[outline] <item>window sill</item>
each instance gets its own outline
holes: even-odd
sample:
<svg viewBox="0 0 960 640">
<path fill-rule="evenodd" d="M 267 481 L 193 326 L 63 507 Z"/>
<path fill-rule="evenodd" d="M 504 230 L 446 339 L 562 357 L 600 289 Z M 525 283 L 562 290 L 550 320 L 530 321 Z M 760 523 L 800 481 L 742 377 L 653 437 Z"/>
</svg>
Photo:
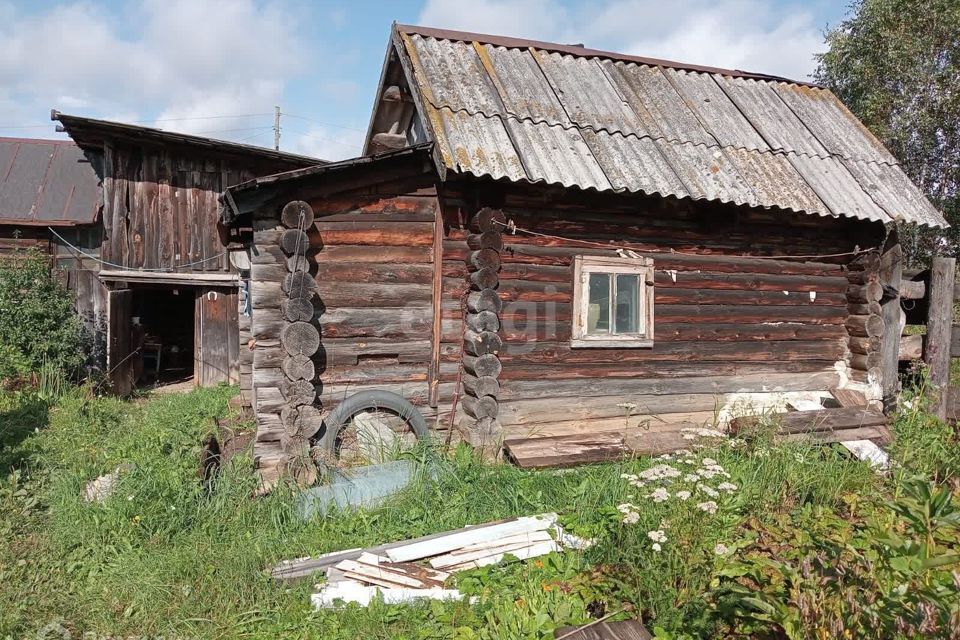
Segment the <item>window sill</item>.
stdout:
<svg viewBox="0 0 960 640">
<path fill-rule="evenodd" d="M 595 339 L 575 338 L 570 341 L 571 348 L 608 348 L 617 349 L 640 348 L 652 348 L 655 342 L 651 339 L 636 339 L 632 338 L 626 339 L 619 339 L 601 338 Z"/>
</svg>

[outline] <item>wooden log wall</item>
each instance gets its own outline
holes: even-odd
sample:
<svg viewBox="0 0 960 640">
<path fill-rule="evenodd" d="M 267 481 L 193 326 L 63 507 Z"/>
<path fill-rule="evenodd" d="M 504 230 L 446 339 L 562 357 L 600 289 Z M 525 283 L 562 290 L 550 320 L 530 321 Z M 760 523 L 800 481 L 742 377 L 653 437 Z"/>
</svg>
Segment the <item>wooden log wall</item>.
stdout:
<svg viewBox="0 0 960 640">
<path fill-rule="evenodd" d="M 850 359 L 851 326 L 866 339 L 875 328 L 870 316 L 876 287 L 851 283 L 846 268 L 850 255 L 811 259 L 767 259 L 762 256 L 839 254 L 882 242 L 883 227 L 857 222 L 672 201 L 607 198 L 531 188 L 509 190 L 490 200 L 518 227 L 547 235 L 503 232 L 497 279 L 499 337 L 497 415 L 505 436 L 558 435 L 588 429 L 622 429 L 629 414 L 630 425 L 697 424 L 712 422 L 723 407 L 741 395 L 825 392 L 841 383 L 836 364 Z M 579 349 L 570 347 L 573 290 L 572 261 L 575 255 L 616 255 L 614 247 L 624 244 L 655 259 L 655 332 L 653 349 Z M 457 293 L 464 278 L 473 283 L 487 277 L 476 264 L 475 231 L 466 223 L 486 195 L 469 187 L 447 189 L 440 195 L 448 230 L 444 241 L 442 313 L 444 320 L 440 414 L 455 378 L 461 315 Z M 479 321 L 479 314 L 468 315 L 468 326 Z"/>
<path fill-rule="evenodd" d="M 506 220 L 501 210 L 482 208 L 471 220 L 467 243 L 470 250 L 467 254 L 466 262 L 470 290 L 461 302 L 465 321 L 462 339 L 462 370 L 460 377 L 462 388 L 461 400 L 464 412 L 472 421 L 467 430 L 468 441 L 479 447 L 500 447 L 500 425 L 498 421 L 499 376 L 502 368 L 499 358 L 502 343 L 499 333 L 499 314 L 502 309 L 502 301 L 498 293 L 500 265 L 500 252 L 503 248 L 502 229 Z"/>
<path fill-rule="evenodd" d="M 299 229 L 282 226 L 280 211 L 264 211 L 258 218 L 251 255 L 251 289 L 253 348 L 253 383 L 258 429 L 255 453 L 261 471 L 275 467 L 284 457 L 282 440 L 292 415 L 287 405 L 303 402 L 312 392 L 319 401 L 313 406 L 327 413 L 349 395 L 372 388 L 391 391 L 409 400 L 433 423 L 438 411 L 429 405 L 429 372 L 432 354 L 433 314 L 433 243 L 436 208 L 435 190 L 419 179 L 368 187 L 364 192 L 304 199 L 315 220 L 307 232 L 306 263 L 297 250 Z M 309 358 L 299 357 L 314 347 L 306 327 L 319 329 L 319 341 Z M 284 213 L 281 217 L 288 225 L 292 220 Z M 313 293 L 309 298 L 298 293 L 302 290 Z"/>
<path fill-rule="evenodd" d="M 850 353 L 848 358 L 849 370 L 848 377 L 857 382 L 867 384 L 880 384 L 884 378 L 882 348 L 885 326 L 881 304 L 883 289 L 879 277 L 880 255 L 879 251 L 872 251 L 855 257 L 848 266 L 847 277 L 849 284 L 846 292 L 849 314 L 845 322 L 845 326 L 849 335 L 848 346 Z"/>
</svg>

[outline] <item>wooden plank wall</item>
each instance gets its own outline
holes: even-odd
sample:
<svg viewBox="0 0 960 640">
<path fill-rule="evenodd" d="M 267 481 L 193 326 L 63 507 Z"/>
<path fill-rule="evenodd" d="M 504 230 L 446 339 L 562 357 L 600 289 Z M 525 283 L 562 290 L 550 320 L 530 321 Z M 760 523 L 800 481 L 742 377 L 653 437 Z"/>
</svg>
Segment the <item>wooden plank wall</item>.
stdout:
<svg viewBox="0 0 960 640">
<path fill-rule="evenodd" d="M 201 288 L 196 291 L 195 321 L 196 333 L 195 356 L 195 379 L 200 386 L 210 386 L 222 383 L 239 384 L 239 355 L 240 345 L 239 326 L 237 313 L 238 295 L 236 289 L 228 288 Z"/>
<path fill-rule="evenodd" d="M 513 189 L 494 202 L 517 226 L 566 238 L 596 242 L 627 242 L 656 260 L 655 345 L 652 349 L 571 349 L 572 256 L 579 254 L 615 255 L 612 251 L 567 240 L 505 232 L 498 292 L 502 300 L 499 417 L 505 437 L 563 434 L 588 429 L 623 428 L 627 411 L 618 404 L 634 402 L 632 425 L 647 420 L 652 425 L 709 421 L 734 392 L 825 391 L 841 382 L 834 365 L 849 358 L 847 256 L 810 261 L 758 260 L 740 256 L 839 254 L 882 242 L 882 226 L 793 214 L 781 214 L 665 200 L 642 201 L 542 191 Z M 466 219 L 485 202 L 483 191 L 446 189 L 440 196 L 447 230 L 443 255 L 443 321 L 441 412 L 452 393 L 460 352 L 460 297 L 467 270 Z"/>
<path fill-rule="evenodd" d="M 107 143 L 104 155 L 104 199 L 103 222 L 105 235 L 102 247 L 102 258 L 128 269 L 167 268 L 207 260 L 191 267 L 190 271 L 227 271 L 232 269 L 226 255 L 212 260 L 224 251 L 225 232 L 218 223 L 218 197 L 224 188 L 258 176 L 285 170 L 288 166 L 247 159 L 223 159 L 189 149 L 181 150 L 174 147 L 138 146 Z"/>
<path fill-rule="evenodd" d="M 422 178 L 413 183 L 391 183 L 365 189 L 363 194 L 307 199 L 317 218 L 309 232 L 311 269 L 317 284 L 314 321 L 321 331 L 321 347 L 315 356 L 317 398 L 326 412 L 349 395 L 369 388 L 395 391 L 420 408 L 430 420 L 437 414 L 429 405 L 428 371 L 432 353 L 433 309 L 433 246 L 436 196 L 434 187 L 422 187 Z M 277 227 L 279 210 L 259 214 L 252 253 L 252 284 L 253 384 L 258 426 L 256 454 L 261 467 L 269 467 L 280 452 L 281 424 L 278 416 L 284 402 L 282 362 L 285 355 L 278 336 L 284 322 L 280 305 L 285 296 L 280 285 L 287 273 L 286 256 L 277 244 L 282 231 Z M 289 199 L 300 199 L 295 193 Z"/>
</svg>

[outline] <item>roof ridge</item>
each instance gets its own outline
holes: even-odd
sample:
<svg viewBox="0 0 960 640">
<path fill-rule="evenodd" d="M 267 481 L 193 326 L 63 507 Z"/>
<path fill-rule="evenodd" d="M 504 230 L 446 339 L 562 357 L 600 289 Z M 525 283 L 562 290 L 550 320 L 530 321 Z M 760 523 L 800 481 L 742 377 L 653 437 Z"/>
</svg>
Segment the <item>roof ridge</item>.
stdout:
<svg viewBox="0 0 960 640">
<path fill-rule="evenodd" d="M 443 40 L 470 42 L 476 42 L 509 48 L 531 48 L 588 58 L 594 57 L 654 66 L 758 80 L 773 81 L 822 89 L 826 88 L 811 82 L 796 80 L 771 74 L 680 62 L 595 49 L 580 46 L 519 38 L 395 23 L 394 28 L 400 33 Z"/>
</svg>

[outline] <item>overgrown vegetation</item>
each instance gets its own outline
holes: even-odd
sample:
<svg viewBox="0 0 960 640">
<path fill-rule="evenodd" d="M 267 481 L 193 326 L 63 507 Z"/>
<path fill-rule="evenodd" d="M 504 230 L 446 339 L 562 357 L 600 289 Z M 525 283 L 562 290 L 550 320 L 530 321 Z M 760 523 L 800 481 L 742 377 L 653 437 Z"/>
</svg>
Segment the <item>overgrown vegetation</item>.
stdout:
<svg viewBox="0 0 960 640">
<path fill-rule="evenodd" d="M 960 6 L 955 0 L 856 0 L 851 3 L 849 16 L 826 33 L 827 52 L 820 55 L 815 80 L 833 90 L 851 110 L 890 150 L 913 180 L 945 214 L 953 228 L 945 230 L 900 229 L 908 258 L 919 266 L 932 254 L 954 255 L 960 242 L 957 229 L 960 216 L 960 98 L 955 88 L 960 80 Z"/>
<path fill-rule="evenodd" d="M 950 430 L 929 419 L 918 402 L 898 416 L 895 472 L 884 477 L 837 449 L 771 445 L 762 435 L 746 444 L 731 441 L 664 460 L 645 459 L 557 472 L 530 472 L 482 462 L 462 447 L 446 455 L 424 448 L 409 454 L 431 462 L 437 472 L 377 509 L 350 512 L 302 523 L 295 515 L 289 489 L 255 500 L 250 458 L 234 458 L 209 489 L 197 479 L 198 445 L 216 417 L 224 416 L 231 389 L 221 388 L 127 403 L 79 389 L 54 399 L 49 392 L 21 391 L 0 395 L 0 462 L 8 474 L 0 485 L 0 638 L 29 636 L 48 624 L 60 624 L 71 633 L 191 637 L 442 638 L 551 638 L 554 627 L 585 622 L 607 613 L 641 616 L 660 638 L 741 637 L 835 638 L 958 637 L 958 568 L 957 445 Z M 262 570 L 280 559 L 401 539 L 499 518 L 557 510 L 568 528 L 598 540 L 594 548 L 458 574 L 455 586 L 478 601 L 312 611 L 309 602 L 312 580 L 291 587 L 273 582 Z M 82 499 L 85 483 L 126 463 L 116 490 L 102 505 Z"/>
<path fill-rule="evenodd" d="M 87 338 L 80 321 L 72 309 L 70 294 L 51 271 L 50 256 L 33 249 L 4 255 L 0 260 L 0 337 L 0 381 L 27 375 L 32 372 L 45 371 L 47 376 L 59 372 L 71 377 L 80 371 L 86 359 Z"/>
</svg>

